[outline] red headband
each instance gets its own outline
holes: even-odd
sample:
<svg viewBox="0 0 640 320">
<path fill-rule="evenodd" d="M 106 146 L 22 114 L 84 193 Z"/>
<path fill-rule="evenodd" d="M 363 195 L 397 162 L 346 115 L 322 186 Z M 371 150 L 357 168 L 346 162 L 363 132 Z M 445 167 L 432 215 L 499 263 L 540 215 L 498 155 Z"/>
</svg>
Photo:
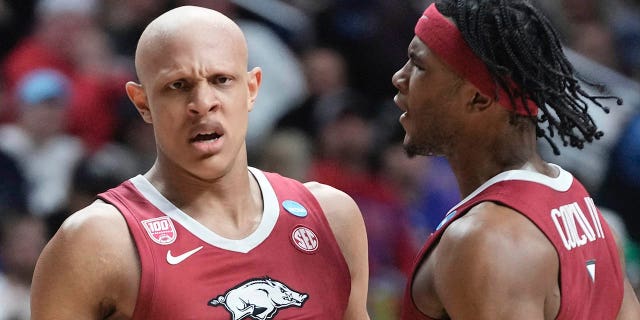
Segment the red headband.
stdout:
<svg viewBox="0 0 640 320">
<path fill-rule="evenodd" d="M 505 90 L 494 81 L 485 64 L 479 57 L 474 54 L 463 38 L 457 27 L 439 12 L 433 3 L 425 11 L 415 26 L 415 33 L 429 48 L 436 55 L 459 75 L 477 87 L 479 91 L 488 96 L 496 98 L 499 103 L 506 108 L 514 111 L 519 114 L 528 116 L 529 113 L 523 104 L 521 99 L 515 98 L 513 103 L 510 101 L 509 96 Z M 527 106 L 532 115 L 537 115 L 538 109 L 537 105 L 531 100 L 527 100 Z M 511 88 L 517 88 L 517 84 L 512 81 L 509 81 Z"/>
</svg>

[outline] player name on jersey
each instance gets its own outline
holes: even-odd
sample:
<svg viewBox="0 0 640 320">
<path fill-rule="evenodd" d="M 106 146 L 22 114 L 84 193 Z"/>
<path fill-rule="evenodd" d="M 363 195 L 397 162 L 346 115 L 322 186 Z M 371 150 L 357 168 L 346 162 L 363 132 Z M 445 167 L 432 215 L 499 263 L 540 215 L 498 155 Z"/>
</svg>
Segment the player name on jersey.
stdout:
<svg viewBox="0 0 640 320">
<path fill-rule="evenodd" d="M 605 238 L 600 219 L 597 209 L 593 201 L 590 197 L 585 197 L 584 200 L 589 213 L 589 219 L 585 214 L 577 202 L 575 202 L 552 209 L 550 214 L 553 221 L 566 249 L 571 250 L 601 238 Z"/>
</svg>

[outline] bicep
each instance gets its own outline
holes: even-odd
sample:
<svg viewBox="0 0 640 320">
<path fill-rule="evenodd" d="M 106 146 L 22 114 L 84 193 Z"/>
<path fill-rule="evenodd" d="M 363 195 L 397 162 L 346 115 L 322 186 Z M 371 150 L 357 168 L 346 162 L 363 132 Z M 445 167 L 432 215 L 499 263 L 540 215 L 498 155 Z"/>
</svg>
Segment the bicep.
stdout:
<svg viewBox="0 0 640 320">
<path fill-rule="evenodd" d="M 435 269 L 435 290 L 448 315 L 454 319 L 545 319 L 545 299 L 557 283 L 558 267 L 557 256 L 552 246 L 534 226 L 523 217 L 516 217 L 510 223 L 497 223 L 471 219 L 452 224 L 446 231 L 434 254 L 436 258 Z"/>
<path fill-rule="evenodd" d="M 628 279 L 625 278 L 624 283 L 624 293 L 622 305 L 616 320 L 625 320 L 640 319 L 640 304 L 636 295 L 633 288 Z"/>
</svg>

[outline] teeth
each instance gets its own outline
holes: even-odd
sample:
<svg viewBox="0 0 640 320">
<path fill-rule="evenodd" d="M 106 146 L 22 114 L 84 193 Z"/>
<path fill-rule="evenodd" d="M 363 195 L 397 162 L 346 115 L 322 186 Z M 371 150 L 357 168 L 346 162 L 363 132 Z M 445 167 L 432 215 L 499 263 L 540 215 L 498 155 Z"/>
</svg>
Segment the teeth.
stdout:
<svg viewBox="0 0 640 320">
<path fill-rule="evenodd" d="M 194 141 L 202 141 L 215 140 L 221 137 L 220 136 L 220 135 L 216 133 L 210 133 L 206 134 L 199 134 L 191 140 Z"/>
</svg>

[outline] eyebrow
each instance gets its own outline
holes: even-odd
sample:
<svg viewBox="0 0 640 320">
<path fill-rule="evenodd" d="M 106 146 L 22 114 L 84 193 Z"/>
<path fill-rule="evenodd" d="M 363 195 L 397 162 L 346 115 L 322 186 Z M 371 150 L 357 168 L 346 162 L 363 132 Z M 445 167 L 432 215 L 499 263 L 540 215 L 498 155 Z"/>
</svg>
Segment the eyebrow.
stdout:
<svg viewBox="0 0 640 320">
<path fill-rule="evenodd" d="M 411 57 L 418 58 L 423 56 L 423 54 L 420 54 L 420 49 L 422 49 L 418 47 L 418 45 L 412 42 L 408 47 L 408 53 L 409 57 Z"/>
</svg>

